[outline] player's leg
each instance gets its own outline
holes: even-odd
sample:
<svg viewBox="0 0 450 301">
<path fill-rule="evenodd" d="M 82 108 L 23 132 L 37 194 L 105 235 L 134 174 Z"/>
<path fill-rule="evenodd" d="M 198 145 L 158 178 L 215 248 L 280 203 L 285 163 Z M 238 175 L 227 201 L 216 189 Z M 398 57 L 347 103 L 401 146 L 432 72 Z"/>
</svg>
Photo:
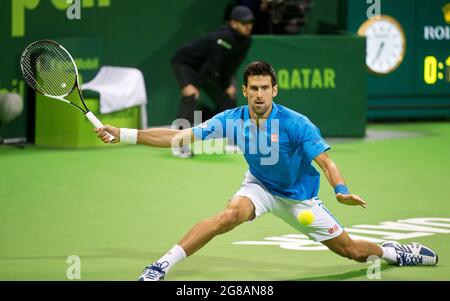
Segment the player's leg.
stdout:
<svg viewBox="0 0 450 301">
<path fill-rule="evenodd" d="M 210 218 L 202 221 L 193 227 L 181 240 L 178 244 L 185 250 L 187 256 L 191 255 L 206 244 L 210 240 L 215 236 L 221 234 L 228 232 L 241 223 L 252 220 L 255 216 L 255 207 L 250 199 L 244 196 L 235 196 L 228 204 L 225 210 Z"/>
<path fill-rule="evenodd" d="M 351 239 L 347 233 L 344 230 L 340 236 L 321 242 L 334 252 L 342 256 L 361 262 L 366 262 L 367 258 L 372 255 L 375 255 L 382 258 L 391 264 L 395 264 L 401 266 L 410 265 L 408 266 L 421 265 L 436 265 L 438 261 L 438 256 L 432 249 L 417 243 L 411 243 L 402 245 L 396 242 L 386 242 L 379 246 L 368 241 Z"/>
<path fill-rule="evenodd" d="M 142 280 L 162 280 L 169 268 L 181 260 L 192 254 L 203 246 L 216 235 L 227 232 L 245 221 L 249 221 L 271 211 L 277 202 L 273 197 L 253 175 L 248 171 L 240 188 L 231 199 L 225 210 L 216 215 L 197 224 L 183 237 L 179 243 L 172 248 L 169 252 L 156 262 L 150 266 L 146 268 L 139 279 Z"/>
<path fill-rule="evenodd" d="M 321 202 L 316 201 L 316 207 L 320 210 L 316 210 L 319 215 L 319 219 L 328 227 L 334 223 L 338 223 L 333 228 L 338 230 L 328 237 L 322 234 L 318 236 L 320 241 L 332 251 L 342 256 L 361 262 L 366 262 L 369 256 L 377 256 L 383 259 L 390 264 L 395 264 L 400 266 L 407 265 L 436 265 L 438 260 L 438 255 L 431 249 L 418 243 L 413 243 L 402 245 L 396 242 L 390 243 L 384 243 L 380 246 L 368 241 L 352 239 L 342 228 L 342 226 L 337 222 L 333 216 L 325 207 Z"/>
<path fill-rule="evenodd" d="M 405 265 L 433 265 L 437 264 L 438 258 L 436 252 L 425 246 L 415 243 L 403 245 L 395 242 L 385 243 L 380 246 L 365 240 L 356 240 L 351 238 L 344 230 L 342 226 L 322 203 L 318 198 L 294 204 L 282 199 L 277 203 L 277 207 L 274 213 L 316 241 L 322 243 L 334 252 L 342 256 L 361 262 L 365 262 L 369 256 L 374 255 L 384 259 L 390 264 Z M 300 224 L 296 218 L 301 210 L 311 210 L 314 215 L 314 220 L 312 224 L 306 227 Z"/>
<path fill-rule="evenodd" d="M 374 255 L 381 257 L 392 262 L 396 260 L 396 254 L 390 249 L 385 250 L 373 243 L 361 240 L 352 240 L 344 230 L 341 224 L 328 210 L 318 198 L 300 202 L 295 202 L 277 197 L 278 201 L 273 213 L 298 230 L 307 235 L 316 242 L 321 242 L 331 250 L 339 255 L 356 260 L 360 262 L 365 262 L 369 256 Z M 301 224 L 297 218 L 298 214 L 304 210 L 308 210 L 312 212 L 314 217 L 312 224 L 306 226 Z"/>
<path fill-rule="evenodd" d="M 250 199 L 244 196 L 236 196 L 230 201 L 225 209 L 216 215 L 210 218 L 204 220 L 195 225 L 171 250 L 158 260 L 146 268 L 141 275 L 139 280 L 158 281 L 163 280 L 166 274 L 176 263 L 197 251 L 217 235 L 225 233 L 231 230 L 238 225 L 246 221 L 252 220 L 255 216 L 255 207 Z"/>
<path fill-rule="evenodd" d="M 351 238 L 345 231 L 341 231 L 343 232 L 338 236 L 321 242 L 326 246 L 332 251 L 337 254 L 344 257 L 355 260 L 359 262 L 366 262 L 368 257 L 373 255 L 384 258 L 392 263 L 392 261 L 396 261 L 396 257 L 395 252 L 393 254 L 387 250 L 387 254 L 384 254 L 383 249 L 379 246 L 373 243 L 363 240 L 355 240 Z"/>
</svg>

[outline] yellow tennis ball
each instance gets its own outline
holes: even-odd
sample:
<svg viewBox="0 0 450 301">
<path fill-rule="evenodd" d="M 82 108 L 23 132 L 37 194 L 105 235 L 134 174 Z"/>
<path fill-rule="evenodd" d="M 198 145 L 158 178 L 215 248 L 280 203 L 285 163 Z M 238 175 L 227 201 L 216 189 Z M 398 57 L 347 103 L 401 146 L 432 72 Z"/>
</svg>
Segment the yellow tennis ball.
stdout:
<svg viewBox="0 0 450 301">
<path fill-rule="evenodd" d="M 302 224 L 306 226 L 308 226 L 312 224 L 314 220 L 315 217 L 312 211 L 310 210 L 303 210 L 302 212 L 301 210 L 297 217 L 298 221 Z"/>
</svg>

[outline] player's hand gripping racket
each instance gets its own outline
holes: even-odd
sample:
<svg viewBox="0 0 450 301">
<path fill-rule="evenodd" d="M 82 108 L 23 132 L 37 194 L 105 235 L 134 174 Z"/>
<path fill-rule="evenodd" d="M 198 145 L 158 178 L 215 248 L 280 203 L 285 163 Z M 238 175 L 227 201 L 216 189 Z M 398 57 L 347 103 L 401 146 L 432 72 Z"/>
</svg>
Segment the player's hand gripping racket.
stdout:
<svg viewBox="0 0 450 301">
<path fill-rule="evenodd" d="M 81 111 L 96 128 L 104 127 L 101 122 L 87 107 L 85 103 L 79 86 L 78 71 L 75 63 L 72 57 L 68 51 L 55 41 L 47 40 L 40 40 L 29 45 L 22 54 L 20 63 L 23 76 L 28 85 L 38 92 L 48 97 L 62 101 L 71 105 Z M 79 106 L 67 99 L 67 96 L 76 90 L 82 106 Z M 114 142 L 115 137 L 109 134 L 109 143 Z"/>
</svg>

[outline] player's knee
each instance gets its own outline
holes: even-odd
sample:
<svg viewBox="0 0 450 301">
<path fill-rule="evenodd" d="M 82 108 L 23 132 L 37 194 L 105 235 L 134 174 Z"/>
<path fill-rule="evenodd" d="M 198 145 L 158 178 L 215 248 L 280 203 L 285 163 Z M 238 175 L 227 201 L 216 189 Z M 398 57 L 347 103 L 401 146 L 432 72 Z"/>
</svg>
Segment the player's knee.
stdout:
<svg viewBox="0 0 450 301">
<path fill-rule="evenodd" d="M 215 218 L 216 232 L 221 233 L 225 232 L 230 230 L 236 226 L 240 223 L 239 218 L 239 211 L 236 209 L 227 209 L 219 213 Z"/>
</svg>

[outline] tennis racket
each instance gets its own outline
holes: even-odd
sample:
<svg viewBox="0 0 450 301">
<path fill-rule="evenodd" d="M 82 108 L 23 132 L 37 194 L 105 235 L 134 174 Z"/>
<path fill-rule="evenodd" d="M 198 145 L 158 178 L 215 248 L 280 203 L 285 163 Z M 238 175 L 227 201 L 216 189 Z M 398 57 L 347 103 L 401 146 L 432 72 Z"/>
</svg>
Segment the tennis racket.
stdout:
<svg viewBox="0 0 450 301">
<path fill-rule="evenodd" d="M 23 77 L 27 84 L 37 92 L 45 96 L 62 101 L 76 108 L 83 113 L 90 122 L 97 128 L 103 127 L 101 121 L 89 110 L 84 101 L 79 84 L 79 77 L 76 65 L 70 53 L 62 46 L 56 42 L 51 40 L 40 40 L 33 43 L 26 47 L 21 57 L 20 64 Z M 81 104 L 80 106 L 69 100 L 68 96 L 73 93 L 77 93 Z M 110 143 L 114 142 L 114 137 L 108 133 Z"/>
</svg>

